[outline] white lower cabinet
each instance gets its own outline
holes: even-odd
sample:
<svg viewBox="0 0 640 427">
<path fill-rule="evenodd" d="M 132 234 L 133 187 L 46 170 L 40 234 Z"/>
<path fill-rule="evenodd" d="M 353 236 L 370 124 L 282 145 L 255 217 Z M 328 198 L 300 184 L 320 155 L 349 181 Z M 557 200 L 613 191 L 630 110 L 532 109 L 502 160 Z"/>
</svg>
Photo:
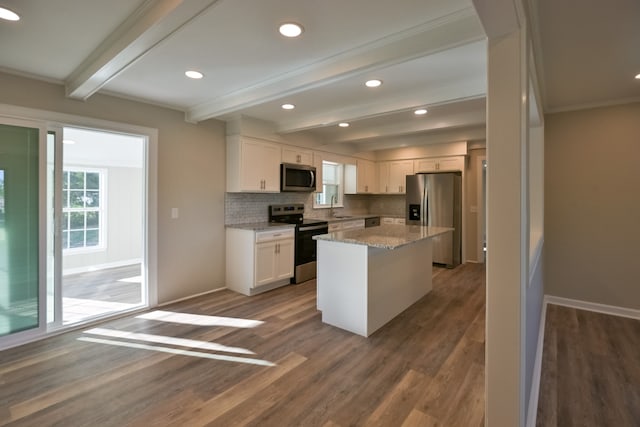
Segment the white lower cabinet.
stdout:
<svg viewBox="0 0 640 427">
<path fill-rule="evenodd" d="M 391 225 L 395 224 L 396 225 L 402 225 L 406 224 L 405 218 L 389 217 L 383 217 L 381 220 L 382 224 Z"/>
<path fill-rule="evenodd" d="M 294 228 L 289 228 L 261 231 L 236 228 L 227 228 L 226 237 L 226 285 L 228 289 L 247 295 L 253 295 L 288 284 L 290 279 L 294 274 Z"/>
<path fill-rule="evenodd" d="M 361 229 L 365 228 L 365 219 L 355 219 L 353 220 L 341 221 L 329 222 L 328 229 L 329 232 L 349 230 Z"/>
<path fill-rule="evenodd" d="M 294 239 L 287 239 L 285 240 L 280 240 L 260 243 L 256 243 L 255 248 L 255 286 L 261 286 L 283 279 L 287 279 L 293 277 L 294 257 Z"/>
</svg>

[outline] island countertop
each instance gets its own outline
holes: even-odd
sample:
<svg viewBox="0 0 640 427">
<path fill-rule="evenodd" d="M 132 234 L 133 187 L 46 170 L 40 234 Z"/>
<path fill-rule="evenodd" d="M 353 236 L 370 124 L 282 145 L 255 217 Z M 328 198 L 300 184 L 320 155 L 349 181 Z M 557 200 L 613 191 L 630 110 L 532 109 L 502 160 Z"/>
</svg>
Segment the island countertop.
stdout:
<svg viewBox="0 0 640 427">
<path fill-rule="evenodd" d="M 431 238 L 454 230 L 453 228 L 443 227 L 435 227 L 415 225 L 381 225 L 381 226 L 352 230 L 339 231 L 327 234 L 314 236 L 313 239 L 320 240 L 347 243 L 385 249 L 395 249 L 422 240 Z"/>
</svg>

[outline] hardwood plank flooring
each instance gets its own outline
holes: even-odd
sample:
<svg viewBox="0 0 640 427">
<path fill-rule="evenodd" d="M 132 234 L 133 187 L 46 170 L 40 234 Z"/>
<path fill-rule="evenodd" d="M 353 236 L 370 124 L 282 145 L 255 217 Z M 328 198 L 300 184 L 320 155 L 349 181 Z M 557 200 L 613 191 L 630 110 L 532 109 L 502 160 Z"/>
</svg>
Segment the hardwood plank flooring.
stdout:
<svg viewBox="0 0 640 427">
<path fill-rule="evenodd" d="M 95 271 L 64 276 L 63 281 L 63 296 L 67 298 L 74 298 L 92 300 L 124 303 L 139 304 L 141 301 L 141 282 L 121 281 L 124 279 L 131 279 L 141 275 L 141 264 L 134 264 L 132 265 L 103 269 Z"/>
<path fill-rule="evenodd" d="M 640 321 L 636 320 L 549 304 L 547 309 L 537 422 L 539 427 L 572 426 L 640 427 Z"/>
<path fill-rule="evenodd" d="M 434 268 L 433 291 L 367 339 L 322 323 L 320 314 L 315 307 L 315 281 L 292 285 L 249 298 L 226 290 L 163 307 L 162 311 L 206 316 L 210 324 L 180 323 L 132 316 L 101 324 L 97 330 L 75 331 L 0 353 L 0 425 L 18 426 L 322 426 L 331 427 L 368 426 L 482 426 L 484 417 L 484 315 L 485 275 L 483 265 L 467 264 L 451 270 Z M 247 319 L 263 322 L 254 328 L 216 324 L 220 318 Z M 227 347 L 209 349 L 202 346 L 213 343 Z M 166 338 L 197 340 L 191 344 Z M 110 330 L 107 335 L 100 335 L 102 329 Z"/>
</svg>

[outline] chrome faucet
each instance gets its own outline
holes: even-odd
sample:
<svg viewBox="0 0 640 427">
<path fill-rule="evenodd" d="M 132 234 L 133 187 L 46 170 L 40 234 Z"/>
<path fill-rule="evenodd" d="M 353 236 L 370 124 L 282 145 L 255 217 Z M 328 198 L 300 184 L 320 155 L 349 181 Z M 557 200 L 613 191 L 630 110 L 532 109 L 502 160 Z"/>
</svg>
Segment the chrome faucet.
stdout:
<svg viewBox="0 0 640 427">
<path fill-rule="evenodd" d="M 330 217 L 334 218 L 334 212 L 333 208 L 334 203 L 337 203 L 337 197 L 336 195 L 332 195 L 330 199 Z"/>
</svg>

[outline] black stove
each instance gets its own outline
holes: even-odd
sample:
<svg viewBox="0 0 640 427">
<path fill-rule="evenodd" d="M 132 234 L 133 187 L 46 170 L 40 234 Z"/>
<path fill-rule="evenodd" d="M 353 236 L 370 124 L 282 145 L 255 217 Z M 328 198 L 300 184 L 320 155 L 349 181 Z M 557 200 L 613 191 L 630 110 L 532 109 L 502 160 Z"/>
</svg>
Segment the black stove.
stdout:
<svg viewBox="0 0 640 427">
<path fill-rule="evenodd" d="M 269 222 L 278 223 L 296 224 L 295 231 L 295 273 L 291 283 L 300 283 L 312 279 L 316 277 L 316 242 L 312 237 L 315 235 L 328 233 L 328 222 L 323 220 L 309 219 L 304 219 L 304 204 L 269 205 Z"/>
<path fill-rule="evenodd" d="M 284 204 L 280 205 L 269 205 L 269 222 L 276 223 L 283 223 L 301 225 L 324 225 L 328 224 L 327 221 L 321 220 L 304 218 L 304 204 Z"/>
</svg>

